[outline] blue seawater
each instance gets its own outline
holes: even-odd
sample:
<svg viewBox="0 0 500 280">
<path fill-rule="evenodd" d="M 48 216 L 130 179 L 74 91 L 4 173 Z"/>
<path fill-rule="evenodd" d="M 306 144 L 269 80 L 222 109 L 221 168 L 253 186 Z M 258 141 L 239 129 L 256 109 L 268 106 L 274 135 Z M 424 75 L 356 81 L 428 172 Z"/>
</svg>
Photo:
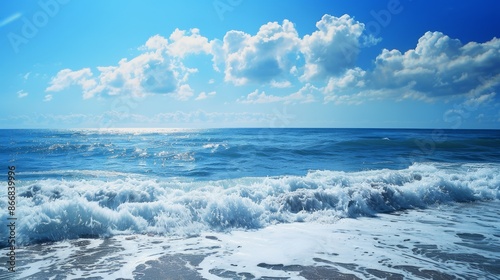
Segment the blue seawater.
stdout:
<svg viewBox="0 0 500 280">
<path fill-rule="evenodd" d="M 423 208 L 443 203 L 458 203 L 500 199 L 500 130 L 348 129 L 148 129 L 0 130 L 0 158 L 7 176 L 7 166 L 16 166 L 16 209 L 18 240 L 20 245 L 90 236 L 101 237 L 119 234 L 144 233 L 189 236 L 204 230 L 227 231 L 234 229 L 255 229 L 278 223 L 319 221 L 332 222 L 345 217 L 369 216 L 406 209 Z M 0 220 L 7 220 L 7 199 L 0 201 Z M 7 198 L 7 189 L 0 189 L 0 197 Z M 0 246 L 6 246 L 5 240 L 0 240 Z M 0 232 L 8 234 L 3 227 Z"/>
</svg>

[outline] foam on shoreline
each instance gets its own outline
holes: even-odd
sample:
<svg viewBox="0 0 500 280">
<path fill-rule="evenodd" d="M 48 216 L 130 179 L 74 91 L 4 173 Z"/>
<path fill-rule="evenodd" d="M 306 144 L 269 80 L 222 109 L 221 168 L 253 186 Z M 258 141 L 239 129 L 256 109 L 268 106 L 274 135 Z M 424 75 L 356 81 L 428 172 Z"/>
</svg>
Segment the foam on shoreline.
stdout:
<svg viewBox="0 0 500 280">
<path fill-rule="evenodd" d="M 245 279 L 264 277 L 289 277 L 293 279 L 313 279 L 322 275 L 340 275 L 349 279 L 384 278 L 404 279 L 452 278 L 467 279 L 480 278 L 491 279 L 500 272 L 500 244 L 499 240 L 500 206 L 497 201 L 448 205 L 420 210 L 400 211 L 390 214 L 380 214 L 378 218 L 363 217 L 342 219 L 332 225 L 319 222 L 278 224 L 255 230 L 235 230 L 229 233 L 219 232 L 202 232 L 197 237 L 177 238 L 143 234 L 121 235 L 103 239 L 80 239 L 32 245 L 18 250 L 18 279 L 41 279 L 63 274 L 73 278 L 94 276 L 106 279 L 145 279 L 150 276 L 163 276 L 173 273 L 195 279 L 221 279 L 238 277 Z"/>
</svg>

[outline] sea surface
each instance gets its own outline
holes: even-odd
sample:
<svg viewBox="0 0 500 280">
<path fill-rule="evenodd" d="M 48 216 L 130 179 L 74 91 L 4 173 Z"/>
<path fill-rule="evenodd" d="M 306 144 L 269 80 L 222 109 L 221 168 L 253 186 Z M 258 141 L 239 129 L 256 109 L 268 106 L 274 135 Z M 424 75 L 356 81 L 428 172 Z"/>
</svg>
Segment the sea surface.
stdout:
<svg viewBox="0 0 500 280">
<path fill-rule="evenodd" d="M 15 166 L 16 200 L 16 273 L 7 272 L 7 256 L 0 255 L 0 279 L 272 279 L 376 279 L 500 279 L 500 130 L 346 129 L 255 129 L 134 129 L 0 130 L 0 161 L 4 167 L 4 181 L 0 190 L 0 221 L 6 225 L 8 220 L 7 179 L 8 166 Z M 0 226 L 0 251 L 7 253 L 8 227 Z"/>
</svg>

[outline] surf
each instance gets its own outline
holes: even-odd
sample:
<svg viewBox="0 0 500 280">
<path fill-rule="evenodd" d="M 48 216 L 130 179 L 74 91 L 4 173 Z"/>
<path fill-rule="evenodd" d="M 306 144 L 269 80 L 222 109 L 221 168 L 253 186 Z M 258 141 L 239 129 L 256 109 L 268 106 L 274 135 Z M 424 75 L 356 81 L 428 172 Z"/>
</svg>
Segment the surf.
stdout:
<svg viewBox="0 0 500 280">
<path fill-rule="evenodd" d="M 18 243 L 25 245 L 43 242 L 79 238 L 84 236 L 105 237 L 123 234 L 147 234 L 177 236 L 197 236 L 201 231 L 229 232 L 233 230 L 252 230 L 264 228 L 271 225 L 304 222 L 334 223 L 342 218 L 375 217 L 381 213 L 389 213 L 410 209 L 422 209 L 442 204 L 467 203 L 500 199 L 500 164 L 453 164 L 419 163 L 400 170 L 384 169 L 352 172 L 325 170 L 313 170 L 302 176 L 287 175 L 268 177 L 245 177 L 225 180 L 191 181 L 184 178 L 160 178 L 107 172 L 105 180 L 97 179 L 103 172 L 96 172 L 96 177 L 88 176 L 93 171 L 81 171 L 84 175 L 68 179 L 43 179 L 24 182 L 18 189 Z M 61 175 L 67 175 L 71 171 L 61 171 Z M 5 201 L 1 201 L 1 207 L 6 208 Z M 1 219 L 7 218 L 3 212 Z"/>
</svg>

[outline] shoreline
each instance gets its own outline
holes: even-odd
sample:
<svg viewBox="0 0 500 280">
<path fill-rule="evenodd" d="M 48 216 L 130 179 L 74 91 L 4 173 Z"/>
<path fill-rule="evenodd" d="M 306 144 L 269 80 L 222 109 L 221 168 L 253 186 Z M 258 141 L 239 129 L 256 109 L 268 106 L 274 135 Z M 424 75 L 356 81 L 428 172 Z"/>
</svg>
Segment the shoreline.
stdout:
<svg viewBox="0 0 500 280">
<path fill-rule="evenodd" d="M 40 244 L 19 248 L 17 279 L 44 279 L 59 275 L 68 275 L 69 279 L 91 277 L 122 279 L 153 279 L 157 277 L 164 279 L 257 279 L 274 276 L 280 279 L 327 279 L 333 275 L 338 279 L 363 279 L 367 277 L 376 278 L 405 279 L 409 277 L 415 279 L 448 279 L 478 277 L 490 278 L 500 272 L 500 243 L 494 227 L 500 223 L 500 206 L 498 201 L 490 201 L 439 206 L 431 209 L 402 211 L 390 214 L 382 214 L 374 218 L 342 219 L 333 224 L 307 223 L 280 224 L 257 230 L 247 231 L 233 231 L 229 233 L 205 232 L 198 237 L 184 238 L 173 238 L 143 235 L 123 235 L 102 239 L 80 239 Z M 3 273 L 2 279 L 13 275 Z M 1 256 L 0 261 L 4 262 L 5 257 Z"/>
</svg>

